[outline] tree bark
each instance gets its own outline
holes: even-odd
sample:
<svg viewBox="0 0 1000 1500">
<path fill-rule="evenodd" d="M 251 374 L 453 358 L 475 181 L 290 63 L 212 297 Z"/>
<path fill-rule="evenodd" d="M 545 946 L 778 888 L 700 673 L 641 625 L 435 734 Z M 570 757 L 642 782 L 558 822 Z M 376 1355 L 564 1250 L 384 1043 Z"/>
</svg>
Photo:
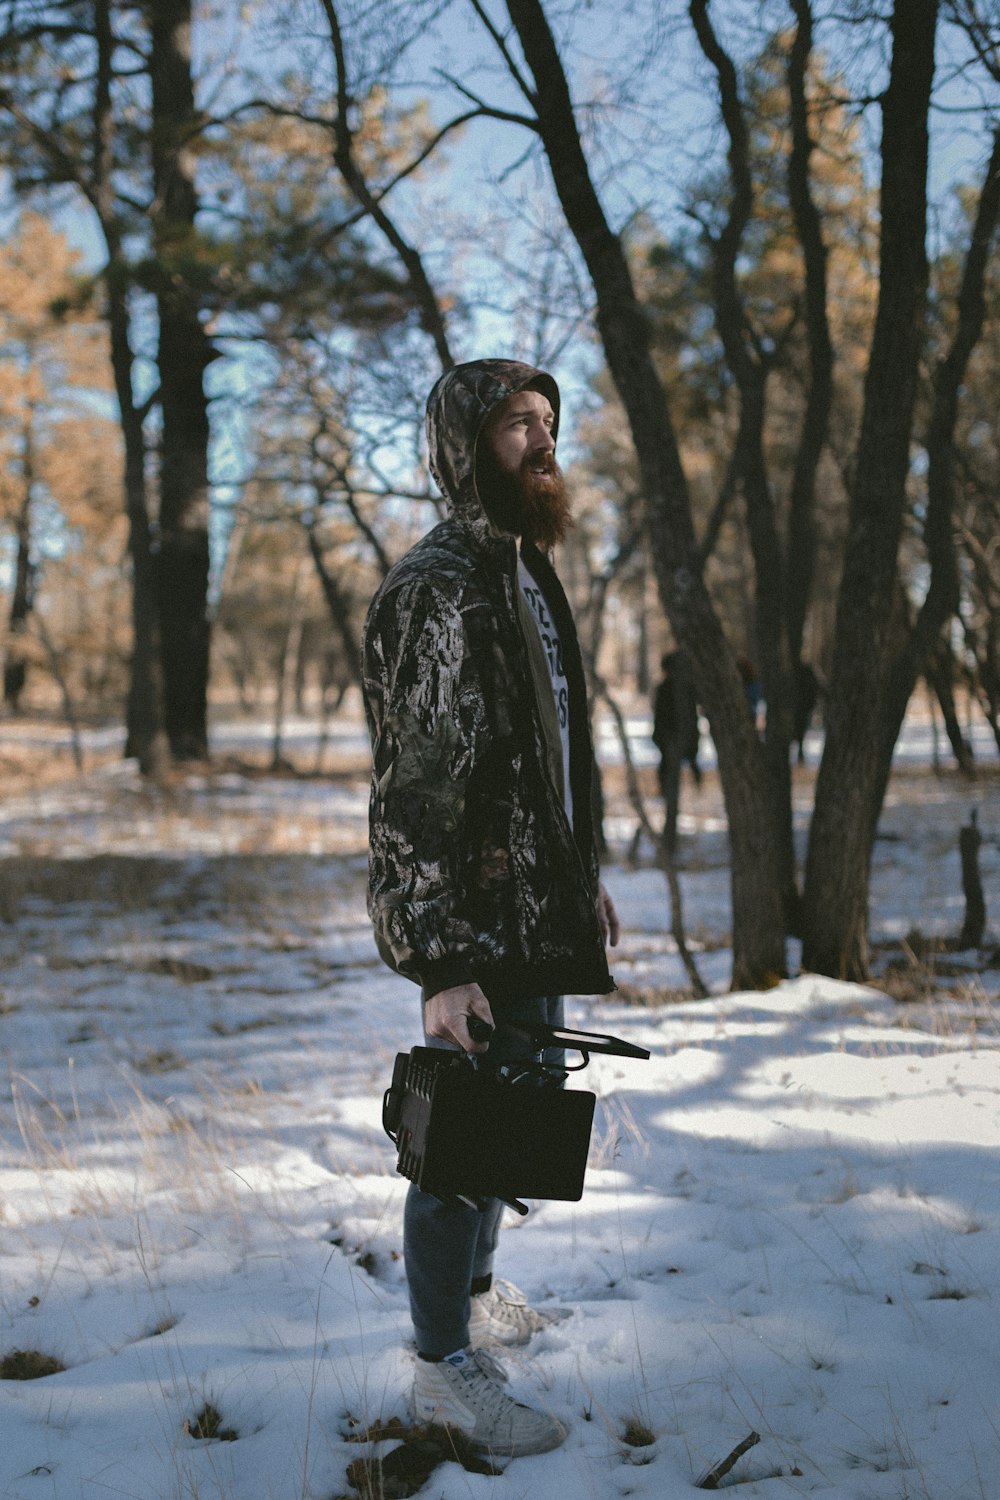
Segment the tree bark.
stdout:
<svg viewBox="0 0 1000 1500">
<path fill-rule="evenodd" d="M 791 487 L 786 576 L 786 623 L 788 649 L 793 668 L 801 660 L 805 620 L 812 589 L 815 555 L 814 505 L 817 474 L 827 435 L 833 395 L 833 350 L 828 319 L 827 254 L 820 215 L 812 195 L 810 165 L 814 144 L 810 135 L 806 89 L 809 59 L 812 51 L 812 18 L 809 0 L 790 0 L 798 23 L 787 63 L 792 142 L 788 170 L 789 199 L 803 256 L 805 323 L 809 370 L 806 404 L 796 453 Z"/>
<path fill-rule="evenodd" d="M 163 679 L 160 651 L 155 571 L 145 469 L 146 448 L 142 417 L 133 400 L 132 373 L 134 357 L 130 342 L 125 271 L 113 232 L 105 274 L 113 374 L 118 401 L 125 456 L 125 505 L 128 522 L 128 548 L 132 571 L 132 659 L 126 707 L 126 756 L 136 758 L 141 775 L 162 779 L 169 765 L 169 744 L 164 726 Z"/>
<path fill-rule="evenodd" d="M 787 929 L 796 931 L 798 903 L 792 821 L 790 755 L 792 721 L 792 677 L 786 630 L 786 566 L 778 530 L 764 447 L 768 362 L 751 327 L 739 285 L 737 262 L 754 204 L 749 134 L 733 62 L 720 44 L 708 15 L 708 0 L 691 0 L 689 11 L 700 46 L 717 73 L 721 114 L 729 141 L 728 155 L 732 193 L 726 224 L 717 237 L 710 237 L 716 325 L 740 399 L 740 416 L 733 461 L 741 479 L 754 562 L 756 645 L 767 710 L 764 734 L 764 755 L 769 784 L 783 904 Z"/>
<path fill-rule="evenodd" d="M 301 594 L 305 571 L 308 566 L 308 558 L 302 556 L 294 574 L 289 598 L 285 637 L 277 666 L 271 760 L 271 770 L 279 771 L 287 766 L 283 753 L 283 736 L 289 683 L 294 677 L 302 639 L 305 609 Z"/>
<path fill-rule="evenodd" d="M 208 604 L 209 562 L 209 420 L 203 373 L 216 354 L 199 318 L 199 300 L 189 270 L 198 204 L 189 141 L 196 122 L 190 51 L 191 0 L 153 0 L 150 7 L 154 208 L 153 213 L 159 329 L 158 364 L 162 418 L 159 527 L 156 567 L 166 729 L 174 759 L 202 759 L 208 755 L 207 712 L 210 630 Z"/>
<path fill-rule="evenodd" d="M 3 682 L 4 702 L 14 713 L 18 713 L 20 698 L 27 681 L 27 658 L 24 646 L 28 622 L 32 608 L 33 578 L 34 570 L 31 557 L 32 537 L 32 502 L 35 479 L 34 471 L 33 413 L 29 406 L 24 426 L 22 445 L 22 493 L 15 524 L 16 548 L 14 583 L 8 620 L 8 637 L 4 663 Z"/>
<path fill-rule="evenodd" d="M 92 200 L 106 245 L 107 260 L 103 271 L 111 360 L 125 455 L 124 492 L 129 531 L 128 549 L 132 568 L 132 661 L 126 707 L 126 756 L 135 757 L 142 775 L 160 778 L 165 772 L 170 755 L 163 722 L 163 697 L 152 546 L 146 475 L 146 449 L 142 414 L 136 406 L 133 385 L 134 354 L 131 346 L 128 298 L 130 280 L 115 203 L 113 146 L 115 126 L 111 97 L 112 62 L 114 49 L 109 0 L 95 0 L 94 16 L 97 62 L 94 99 Z"/>
<path fill-rule="evenodd" d="M 891 673 L 873 820 L 877 824 L 889 778 L 894 749 L 911 696 L 922 671 L 932 682 L 940 702 L 949 739 L 961 769 L 971 773 L 972 762 L 954 711 L 952 680 L 953 656 L 941 633 L 959 609 L 961 583 L 954 535 L 955 509 L 955 434 L 961 392 L 970 358 L 982 334 L 986 318 L 985 284 L 991 248 L 1000 218 L 1000 129 L 996 130 L 985 173 L 957 299 L 957 321 L 951 343 L 934 371 L 931 410 L 925 443 L 928 458 L 927 503 L 924 537 L 930 569 L 930 583 L 915 623 Z"/>
<path fill-rule="evenodd" d="M 971 572 L 975 578 L 984 606 L 981 626 L 964 617 L 962 624 L 965 647 L 976 663 L 974 690 L 981 709 L 992 731 L 1000 752 L 1000 592 L 997 563 L 979 537 L 973 535 L 967 526 L 962 526 L 963 550 Z"/>
<path fill-rule="evenodd" d="M 866 382 L 843 576 L 838 606 L 831 686 L 826 708 L 826 739 L 810 835 L 803 905 L 804 967 L 851 980 L 865 978 L 868 965 L 867 922 L 870 863 L 888 676 L 887 643 L 910 458 L 910 444 L 928 276 L 925 248 L 929 111 L 938 0 L 897 0 L 891 24 L 892 52 L 889 85 L 883 101 L 879 299 Z"/>
<path fill-rule="evenodd" d="M 340 638 L 343 651 L 344 662 L 352 681 L 360 685 L 362 678 L 362 661 L 360 644 L 353 621 L 350 603 L 338 578 L 328 569 L 314 525 L 306 525 L 306 532 L 310 552 L 323 592 L 332 622 Z"/>
<path fill-rule="evenodd" d="M 564 71 L 540 0 L 507 0 L 507 7 L 535 82 L 537 125 L 564 213 L 585 261 L 596 295 L 598 328 L 609 368 L 629 420 L 640 468 L 658 587 L 676 637 L 693 663 L 699 691 L 716 745 L 729 819 L 732 859 L 733 983 L 736 988 L 768 985 L 785 973 L 784 928 L 776 846 L 763 759 L 737 668 L 701 576 L 687 484 L 664 392 L 651 356 L 649 328 L 634 288 L 622 245 L 608 224 L 592 182 L 580 142 Z"/>
<path fill-rule="evenodd" d="M 939 705 L 946 734 L 959 768 L 969 779 L 976 779 L 975 761 L 970 743 L 963 734 L 954 695 L 955 659 L 946 638 L 940 636 L 925 655 L 925 674 Z"/>
<path fill-rule="evenodd" d="M 970 823 L 960 830 L 960 852 L 963 892 L 965 900 L 965 914 L 958 942 L 960 949 L 981 947 L 986 923 L 986 909 L 979 864 L 979 854 L 982 838 L 977 822 L 977 815 L 974 809 L 970 817 Z"/>
</svg>

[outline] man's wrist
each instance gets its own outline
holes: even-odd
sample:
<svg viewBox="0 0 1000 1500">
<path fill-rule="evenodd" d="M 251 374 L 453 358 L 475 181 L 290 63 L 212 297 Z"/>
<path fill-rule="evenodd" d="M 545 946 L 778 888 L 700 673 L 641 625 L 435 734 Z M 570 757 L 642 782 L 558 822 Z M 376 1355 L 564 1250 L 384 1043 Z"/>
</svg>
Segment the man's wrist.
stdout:
<svg viewBox="0 0 1000 1500">
<path fill-rule="evenodd" d="M 477 982 L 466 957 L 456 955 L 432 961 L 422 966 L 420 972 L 422 999 L 425 1004 L 440 992 Z"/>
</svg>

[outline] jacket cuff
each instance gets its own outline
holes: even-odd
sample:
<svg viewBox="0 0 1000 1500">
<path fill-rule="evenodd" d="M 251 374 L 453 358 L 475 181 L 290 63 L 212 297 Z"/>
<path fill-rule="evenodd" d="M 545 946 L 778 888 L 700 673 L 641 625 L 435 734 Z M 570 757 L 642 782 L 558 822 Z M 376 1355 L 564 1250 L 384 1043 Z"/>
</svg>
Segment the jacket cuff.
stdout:
<svg viewBox="0 0 1000 1500">
<path fill-rule="evenodd" d="M 455 955 L 429 962 L 421 966 L 419 977 L 421 983 L 423 1003 L 427 1002 L 442 991 L 462 985 L 476 982 L 467 955 Z"/>
</svg>

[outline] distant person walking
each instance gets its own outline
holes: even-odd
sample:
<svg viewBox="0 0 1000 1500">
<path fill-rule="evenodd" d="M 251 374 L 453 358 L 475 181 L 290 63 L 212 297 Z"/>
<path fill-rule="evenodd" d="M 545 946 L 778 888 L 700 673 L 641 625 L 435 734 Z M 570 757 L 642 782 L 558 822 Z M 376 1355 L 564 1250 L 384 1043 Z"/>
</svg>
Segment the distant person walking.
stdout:
<svg viewBox="0 0 1000 1500">
<path fill-rule="evenodd" d="M 662 676 L 654 697 L 652 739 L 660 753 L 658 777 L 665 810 L 663 841 L 667 853 L 673 855 L 676 845 L 676 829 L 679 807 L 681 768 L 685 762 L 690 766 L 696 785 L 700 786 L 701 772 L 698 762 L 699 740 L 698 706 L 691 673 L 681 652 L 675 651 L 663 656 L 661 663 Z"/>
</svg>

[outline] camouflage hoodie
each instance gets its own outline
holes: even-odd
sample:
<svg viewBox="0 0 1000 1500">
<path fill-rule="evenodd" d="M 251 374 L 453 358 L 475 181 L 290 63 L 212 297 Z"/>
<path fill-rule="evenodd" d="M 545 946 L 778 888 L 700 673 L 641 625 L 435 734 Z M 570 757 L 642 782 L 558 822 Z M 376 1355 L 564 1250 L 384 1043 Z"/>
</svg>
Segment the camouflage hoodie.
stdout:
<svg viewBox="0 0 1000 1500">
<path fill-rule="evenodd" d="M 550 376 L 525 364 L 484 359 L 450 370 L 429 397 L 427 420 L 431 470 L 449 505 L 450 516 L 411 549 L 391 571 L 372 600 L 364 635 L 364 690 L 373 755 L 370 813 L 369 906 L 380 954 L 391 967 L 422 985 L 424 997 L 475 979 L 493 1003 L 560 993 L 607 993 L 612 987 L 596 912 L 597 864 L 591 807 L 593 766 L 582 661 L 566 597 L 547 558 L 525 542 L 521 556 L 544 593 L 561 638 L 570 693 L 570 777 L 575 824 L 571 829 L 553 771 L 544 715 L 552 682 L 539 676 L 538 652 L 529 649 L 517 576 L 517 544 L 494 528 L 483 509 L 475 481 L 476 443 L 487 415 L 503 398 L 530 385 L 546 394 L 558 419 L 558 389 Z"/>
</svg>

